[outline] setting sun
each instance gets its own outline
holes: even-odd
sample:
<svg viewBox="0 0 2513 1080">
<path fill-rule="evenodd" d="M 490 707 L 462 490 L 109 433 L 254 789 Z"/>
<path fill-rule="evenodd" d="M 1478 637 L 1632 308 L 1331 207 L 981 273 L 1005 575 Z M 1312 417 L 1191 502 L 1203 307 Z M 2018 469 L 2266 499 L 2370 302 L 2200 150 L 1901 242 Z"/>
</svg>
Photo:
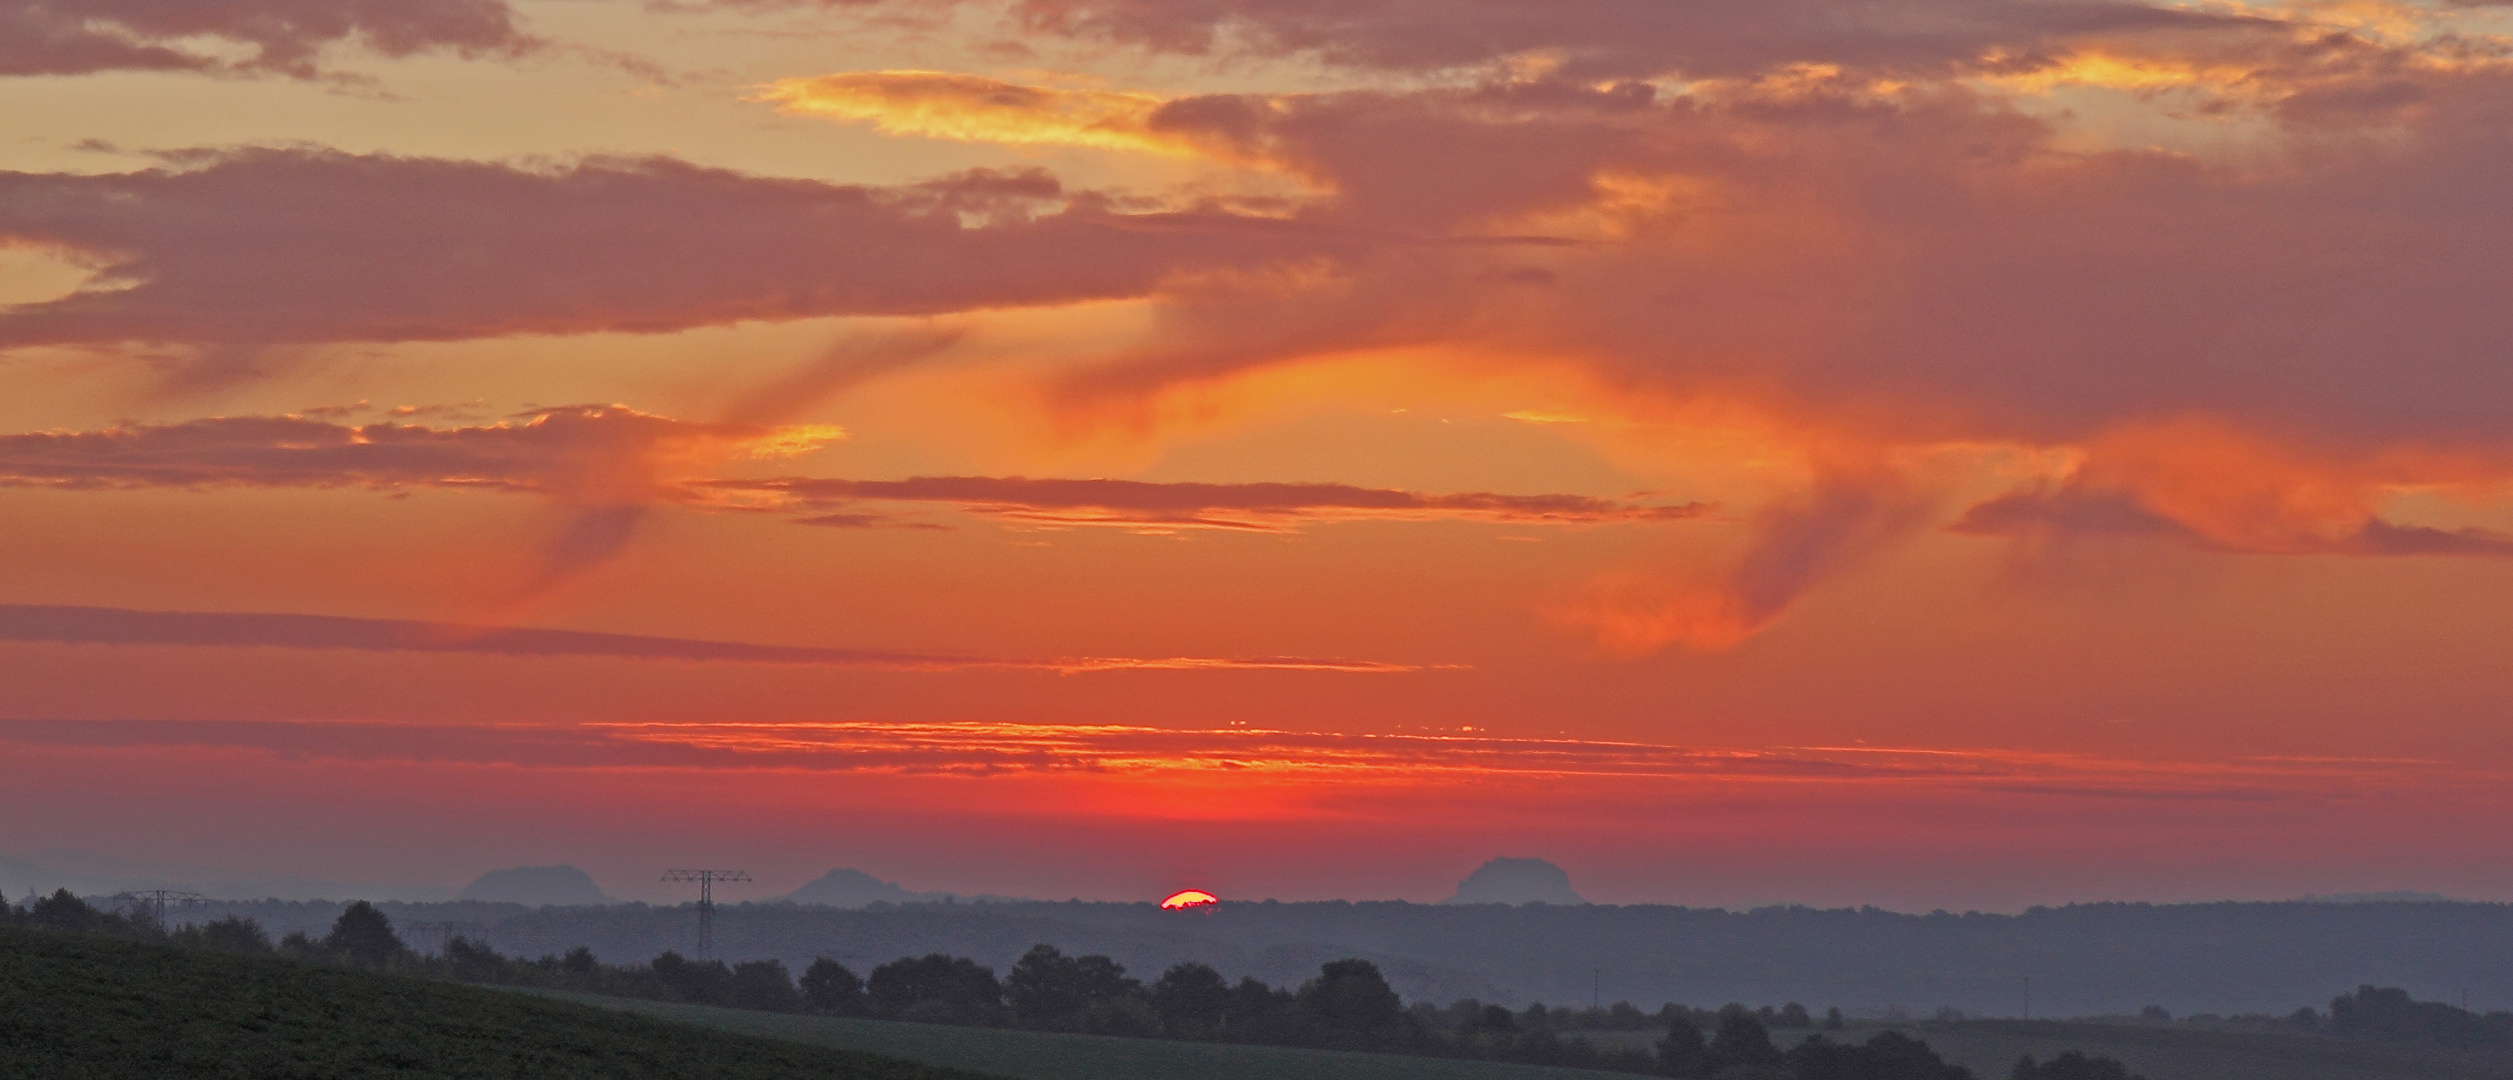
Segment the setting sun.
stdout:
<svg viewBox="0 0 2513 1080">
<path fill-rule="evenodd" d="M 1177 892 L 1162 900 L 1160 905 L 1163 910 L 1181 910 L 1211 906 L 1218 903 L 1218 897 L 1202 890 L 1189 889 Z"/>
</svg>

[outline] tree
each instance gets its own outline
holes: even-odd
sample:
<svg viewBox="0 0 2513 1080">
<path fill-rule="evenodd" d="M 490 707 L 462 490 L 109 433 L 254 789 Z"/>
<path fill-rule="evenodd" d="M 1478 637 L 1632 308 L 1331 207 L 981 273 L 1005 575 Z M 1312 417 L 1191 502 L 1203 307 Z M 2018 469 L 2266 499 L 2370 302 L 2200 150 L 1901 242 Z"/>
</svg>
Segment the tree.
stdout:
<svg viewBox="0 0 2513 1080">
<path fill-rule="evenodd" d="M 1892 1030 L 1875 1035 L 1864 1045 L 1835 1044 L 1820 1035 L 1810 1037 L 1785 1055 L 1789 1072 L 1798 1080 L 1974 1080 L 1969 1070 L 1947 1063 L 1924 1043 Z"/>
<path fill-rule="evenodd" d="M 1843 1013 L 1837 1005 L 1829 1008 L 1822 1026 L 1828 1030 L 1841 1030 L 1845 1026 Z"/>
<path fill-rule="evenodd" d="M 885 1017 L 932 1023 L 999 1024 L 1008 1019 L 1003 1003 L 1003 990 L 992 970 L 969 960 L 936 953 L 919 958 L 904 958 L 875 968 L 867 981 L 867 995 L 876 1013 Z"/>
<path fill-rule="evenodd" d="M 1711 1068 L 1705 1040 L 1701 1032 L 1687 1016 L 1669 1010 L 1669 1033 L 1656 1044 L 1655 1051 L 1658 1070 L 1663 1076 L 1689 1078 L 1706 1076 Z"/>
<path fill-rule="evenodd" d="M 1078 962 L 1043 942 L 1035 946 L 1016 961 L 1004 979 L 1005 992 L 1015 1021 L 1022 1027 L 1070 1030 L 1088 1003 Z"/>
<path fill-rule="evenodd" d="M 1213 1038 L 1223 1033 L 1229 996 L 1229 986 L 1216 969 L 1202 963 L 1186 962 L 1170 968 L 1155 982 L 1150 991 L 1152 1005 L 1165 1033 L 1174 1038 L 1195 1039 Z"/>
<path fill-rule="evenodd" d="M 483 943 L 474 942 L 461 934 L 448 938 L 442 949 L 442 957 L 452 978 L 459 981 L 487 983 L 497 981 L 505 969 L 507 959 Z"/>
<path fill-rule="evenodd" d="M 800 989 L 807 1007 L 816 1012 L 835 1015 L 855 1015 L 864 1010 L 862 981 L 846 965 L 822 956 L 807 967 L 800 981 Z"/>
<path fill-rule="evenodd" d="M 2090 1056 L 2081 1051 L 2070 1050 L 2037 1066 L 2030 1054 L 2022 1057 L 2011 1074 L 2011 1080 L 2144 1080 L 2143 1076 L 2130 1073 L 2120 1061 L 2104 1056 Z"/>
<path fill-rule="evenodd" d="M 598 989 L 601 985 L 601 963 L 588 947 L 580 945 L 570 951 L 561 959 L 560 966 L 566 984 L 572 988 L 586 990 Z"/>
<path fill-rule="evenodd" d="M 1719 1024 L 1707 1047 L 1711 1075 L 1718 1076 L 1734 1069 L 1745 1075 L 1757 1075 L 1765 1071 L 1776 1071 L 1783 1062 L 1783 1054 L 1772 1044 L 1767 1030 L 1757 1018 L 1741 1006 L 1732 1004 L 1721 1009 Z"/>
<path fill-rule="evenodd" d="M 673 951 L 667 951 L 655 957 L 650 966 L 659 983 L 671 999 L 701 1004 L 728 1005 L 732 1002 L 732 973 L 721 960 L 692 961 Z"/>
<path fill-rule="evenodd" d="M 1800 1029 L 1812 1026 L 1812 1020 L 1809 1012 L 1805 1006 L 1793 1001 L 1782 1005 L 1773 1022 L 1774 1027 Z"/>
<path fill-rule="evenodd" d="M 781 1012 L 796 1012 L 801 1010 L 803 1001 L 786 966 L 777 959 L 762 959 L 736 963 L 731 970 L 730 990 L 732 1003 L 736 1008 Z"/>
<path fill-rule="evenodd" d="M 100 929 L 104 921 L 104 915 L 65 888 L 60 888 L 52 895 L 35 901 L 28 906 L 27 918 L 31 924 L 43 928 L 69 932 L 88 933 Z"/>
<path fill-rule="evenodd" d="M 1395 1041 L 1405 1017 L 1400 999 L 1373 963 L 1349 957 L 1322 965 L 1320 976 L 1302 985 L 1295 997 L 1304 1012 L 1344 1038 L 1336 1040 L 1364 1045 L 1383 1045 Z"/>
<path fill-rule="evenodd" d="M 410 951 L 393 931 L 389 918 L 367 901 L 359 900 L 346 907 L 322 942 L 323 949 L 333 956 L 363 967 L 381 968 Z"/>
<path fill-rule="evenodd" d="M 259 924 L 245 917 L 232 914 L 219 919 L 185 928 L 178 938 L 198 947 L 229 953 L 255 954 L 272 952 L 273 947 L 268 935 Z"/>
</svg>

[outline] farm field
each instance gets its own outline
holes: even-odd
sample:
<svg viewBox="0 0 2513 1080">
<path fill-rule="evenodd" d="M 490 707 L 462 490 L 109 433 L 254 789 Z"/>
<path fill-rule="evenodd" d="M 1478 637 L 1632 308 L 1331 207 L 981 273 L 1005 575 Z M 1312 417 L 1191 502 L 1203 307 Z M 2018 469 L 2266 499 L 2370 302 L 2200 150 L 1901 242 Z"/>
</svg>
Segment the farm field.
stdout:
<svg viewBox="0 0 2513 1080">
<path fill-rule="evenodd" d="M 1625 1073 L 1336 1051 L 1155 1040 L 791 1015 L 572 994 L 554 994 L 570 1000 L 718 1030 L 981 1071 L 1026 1080 L 1406 1080 L 1632 1080 Z"/>
<path fill-rule="evenodd" d="M 0 1076 L 85 1080 L 181 1077 L 209 1080 L 465 1080 L 525 1076 L 555 1080 L 989 1080 L 978 1074 L 788 1042 L 776 1042 L 507 992 L 261 957 L 234 956 L 80 935 L 0 928 Z"/>
</svg>

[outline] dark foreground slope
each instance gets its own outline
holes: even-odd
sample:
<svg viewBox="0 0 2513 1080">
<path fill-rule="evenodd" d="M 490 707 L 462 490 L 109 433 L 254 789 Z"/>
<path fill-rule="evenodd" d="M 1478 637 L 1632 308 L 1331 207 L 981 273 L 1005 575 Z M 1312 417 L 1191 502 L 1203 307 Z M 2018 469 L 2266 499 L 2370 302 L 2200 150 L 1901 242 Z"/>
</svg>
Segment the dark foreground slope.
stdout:
<svg viewBox="0 0 2513 1080">
<path fill-rule="evenodd" d="M 0 1077 L 132 1080 L 184 1077 L 247 1080 L 501 1080 L 508 1077 L 599 1080 L 984 1080 L 979 1074 L 705 1030 L 525 995 L 256 957 L 231 956 L 92 937 L 0 928 Z"/>
</svg>

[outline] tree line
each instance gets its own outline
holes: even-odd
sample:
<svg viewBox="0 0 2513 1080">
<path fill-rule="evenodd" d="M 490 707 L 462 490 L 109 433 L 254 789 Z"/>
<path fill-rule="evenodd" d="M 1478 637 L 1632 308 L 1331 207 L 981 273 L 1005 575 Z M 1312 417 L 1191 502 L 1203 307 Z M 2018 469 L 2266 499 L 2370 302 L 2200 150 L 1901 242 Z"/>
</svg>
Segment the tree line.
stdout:
<svg viewBox="0 0 2513 1080">
<path fill-rule="evenodd" d="M 1902 1032 L 1889 1030 L 1855 1043 L 1816 1032 L 1783 1049 L 1772 1031 L 1817 1027 L 1805 1006 L 1697 1010 L 1670 1003 L 1650 1014 L 1622 1001 L 1610 1008 L 1550 1009 L 1540 1003 L 1518 1010 L 1474 1000 L 1406 1005 L 1372 962 L 1355 958 L 1334 960 L 1297 987 L 1274 987 L 1250 976 L 1233 984 L 1208 964 L 1181 962 L 1147 985 L 1105 955 L 1068 956 L 1050 944 L 1033 946 L 1003 976 L 969 958 L 932 954 L 881 964 L 862 977 L 836 959 L 818 958 L 797 977 L 780 960 L 698 960 L 668 950 L 645 964 L 604 964 L 586 947 L 533 959 L 504 956 L 485 944 L 455 935 L 434 955 L 409 948 L 383 912 L 365 901 L 350 903 L 322 938 L 294 932 L 274 942 L 259 925 L 241 915 L 169 929 L 158 924 L 145 908 L 103 911 L 64 890 L 19 909 L 0 901 L 0 923 L 135 938 L 224 952 L 263 954 L 476 984 L 539 988 L 777 1012 L 1063 1032 L 1423 1055 L 1596 1069 L 1688 1080 L 1975 1080 L 1974 1074 Z M 2138 1080 L 2113 1060 L 2071 1052 L 2039 1064 L 2029 1057 L 2018 1063 L 2009 1080 Z M 1572 1031 L 1664 1029 L 1652 1047 L 1599 1047 Z M 1820 1024 L 1829 1031 L 1844 1027 L 1837 1007 Z"/>
</svg>

